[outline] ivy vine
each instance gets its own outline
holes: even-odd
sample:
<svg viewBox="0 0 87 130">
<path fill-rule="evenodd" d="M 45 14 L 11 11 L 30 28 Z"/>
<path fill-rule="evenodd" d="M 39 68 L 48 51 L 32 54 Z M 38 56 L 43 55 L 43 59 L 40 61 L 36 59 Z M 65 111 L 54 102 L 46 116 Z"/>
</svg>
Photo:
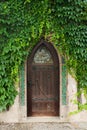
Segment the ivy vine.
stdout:
<svg viewBox="0 0 87 130">
<path fill-rule="evenodd" d="M 32 52 L 31 51 L 34 46 L 38 42 L 41 37 L 44 37 L 44 39 L 54 43 L 60 52 L 65 58 L 66 59 L 66 63 L 70 73 L 74 76 L 77 81 L 78 85 L 78 90 L 79 94 L 83 88 L 85 92 L 85 95 L 87 95 L 87 0 L 14 0 L 3 0 L 1 1 L 0 2 L 0 111 L 6 110 L 6 109 L 14 103 L 14 100 L 18 92 L 17 91 L 16 84 L 18 81 L 19 77 L 19 69 L 26 59 L 27 55 L 28 55 Z"/>
</svg>

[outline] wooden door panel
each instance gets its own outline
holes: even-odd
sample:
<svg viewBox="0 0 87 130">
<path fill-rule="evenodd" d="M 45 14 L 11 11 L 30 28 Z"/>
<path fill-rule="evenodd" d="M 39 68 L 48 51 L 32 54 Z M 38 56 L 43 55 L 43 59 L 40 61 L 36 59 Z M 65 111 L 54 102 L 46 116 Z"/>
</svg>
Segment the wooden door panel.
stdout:
<svg viewBox="0 0 87 130">
<path fill-rule="evenodd" d="M 32 98 L 31 96 L 32 104 L 32 111 L 33 115 L 44 114 L 48 115 L 52 113 L 53 114 L 54 112 L 54 116 L 56 112 L 57 114 L 58 104 L 57 106 L 58 102 L 58 98 L 55 92 L 56 92 L 56 85 L 54 88 L 55 83 L 54 72 L 54 68 L 51 64 L 51 66 L 33 66 L 32 69 L 32 83 L 33 81 L 32 85 L 33 83 L 32 88 Z"/>
</svg>

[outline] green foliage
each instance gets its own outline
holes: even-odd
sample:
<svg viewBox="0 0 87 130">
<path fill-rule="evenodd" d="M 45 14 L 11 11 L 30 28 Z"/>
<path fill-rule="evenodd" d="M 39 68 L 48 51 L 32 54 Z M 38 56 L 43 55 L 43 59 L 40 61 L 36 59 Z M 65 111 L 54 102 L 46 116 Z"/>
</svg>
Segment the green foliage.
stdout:
<svg viewBox="0 0 87 130">
<path fill-rule="evenodd" d="M 0 1 L 0 111 L 4 110 L 8 107 L 12 105 L 17 94 L 17 89 L 16 91 L 15 83 L 17 82 L 19 71 L 21 64 L 23 64 L 28 54 L 30 54 L 32 49 L 34 46 L 40 39 L 42 37 L 47 40 L 54 43 L 55 45 L 63 56 L 65 56 L 66 60 L 67 66 L 72 74 L 74 73 L 74 75 L 78 83 L 78 88 L 79 92 L 81 89 L 79 88 L 84 88 L 84 90 L 87 90 L 87 0 L 54 0 L 14 0 L 16 1 L 10 0 Z"/>
</svg>

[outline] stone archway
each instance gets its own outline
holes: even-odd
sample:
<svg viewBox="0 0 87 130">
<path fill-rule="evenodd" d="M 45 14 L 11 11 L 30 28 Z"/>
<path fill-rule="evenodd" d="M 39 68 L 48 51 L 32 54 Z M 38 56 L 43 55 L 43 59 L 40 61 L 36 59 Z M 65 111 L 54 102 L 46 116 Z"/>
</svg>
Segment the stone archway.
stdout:
<svg viewBox="0 0 87 130">
<path fill-rule="evenodd" d="M 60 106 L 60 80 L 59 63 L 59 59 L 56 51 L 52 44 L 47 42 L 43 40 L 41 40 L 34 48 L 32 51 L 31 55 L 28 57 L 27 62 L 27 116 L 59 116 Z"/>
</svg>

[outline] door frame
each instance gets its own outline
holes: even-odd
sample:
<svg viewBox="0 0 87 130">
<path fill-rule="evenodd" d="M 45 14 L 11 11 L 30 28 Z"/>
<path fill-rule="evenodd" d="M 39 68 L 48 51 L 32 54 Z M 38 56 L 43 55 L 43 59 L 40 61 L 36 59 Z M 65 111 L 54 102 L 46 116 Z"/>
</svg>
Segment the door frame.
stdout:
<svg viewBox="0 0 87 130">
<path fill-rule="evenodd" d="M 59 99 L 58 104 L 58 108 L 59 108 L 58 112 L 58 116 L 60 116 L 60 69 L 59 58 L 57 52 L 52 43 L 50 43 L 42 39 L 41 38 L 40 43 L 39 41 L 33 49 L 30 55 L 28 56 L 27 61 L 27 117 L 32 115 L 29 113 L 32 113 L 32 111 L 28 112 L 28 108 L 30 108 L 30 110 L 32 110 L 31 106 L 32 108 L 32 105 L 29 99 L 30 99 L 31 95 L 31 94 L 29 91 L 29 81 L 31 81 L 30 76 L 31 78 L 30 73 L 31 69 L 32 65 L 31 66 L 33 59 L 33 58 L 36 52 L 40 46 L 44 45 L 50 52 L 53 58 L 55 66 L 59 69 L 57 69 L 58 71 L 58 101 Z M 28 94 L 29 92 L 30 94 L 30 95 Z"/>
</svg>

